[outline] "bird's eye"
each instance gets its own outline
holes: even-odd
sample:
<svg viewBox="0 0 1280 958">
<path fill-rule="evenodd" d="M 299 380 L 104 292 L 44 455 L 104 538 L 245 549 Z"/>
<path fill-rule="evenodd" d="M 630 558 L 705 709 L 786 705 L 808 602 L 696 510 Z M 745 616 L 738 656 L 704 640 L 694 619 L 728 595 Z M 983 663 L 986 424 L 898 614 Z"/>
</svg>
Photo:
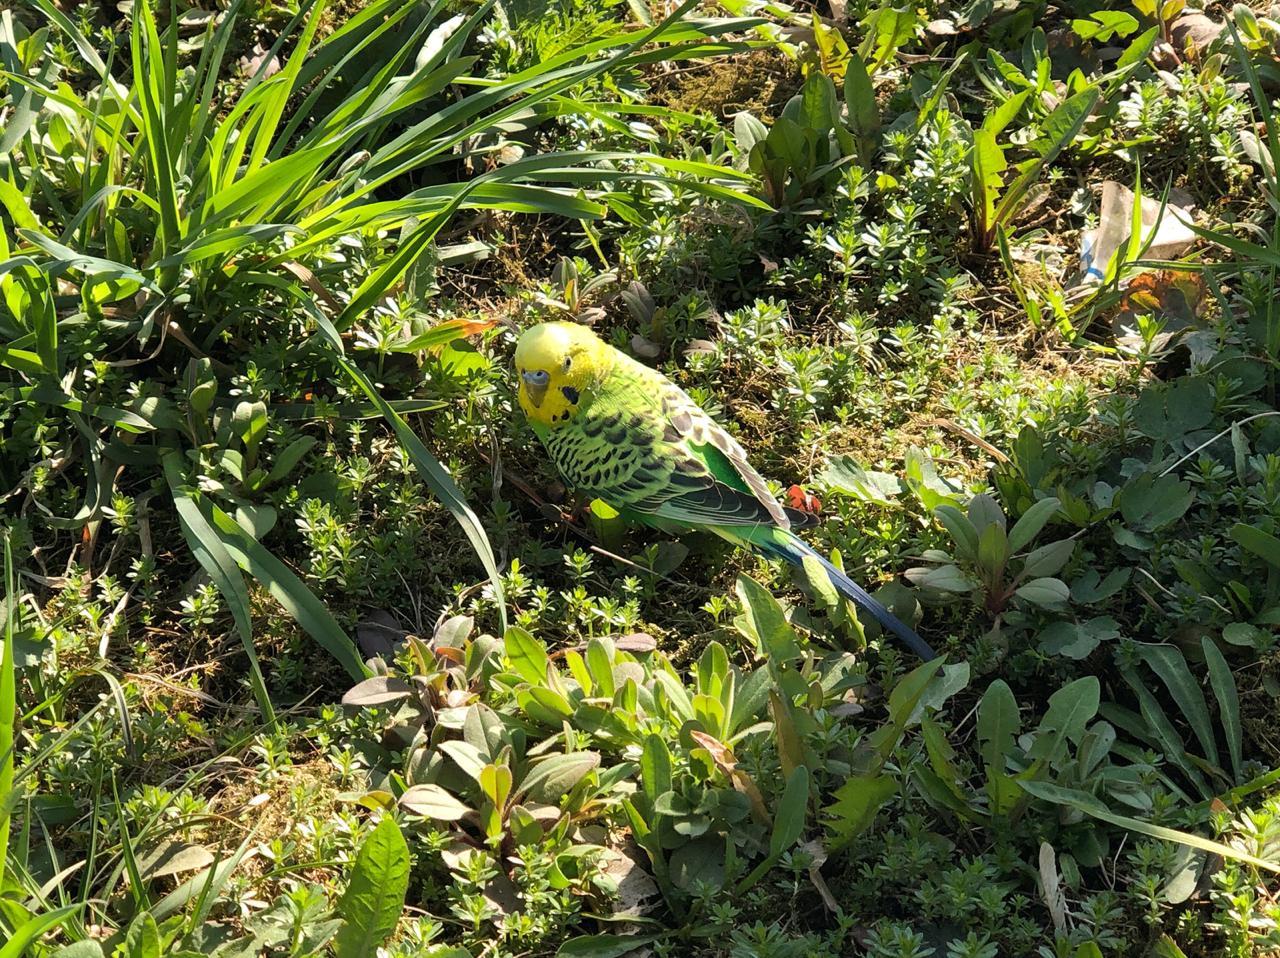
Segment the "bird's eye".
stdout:
<svg viewBox="0 0 1280 958">
<path fill-rule="evenodd" d="M 571 357 L 566 357 L 564 360 L 563 367 L 566 371 L 570 369 L 571 363 Z"/>
</svg>

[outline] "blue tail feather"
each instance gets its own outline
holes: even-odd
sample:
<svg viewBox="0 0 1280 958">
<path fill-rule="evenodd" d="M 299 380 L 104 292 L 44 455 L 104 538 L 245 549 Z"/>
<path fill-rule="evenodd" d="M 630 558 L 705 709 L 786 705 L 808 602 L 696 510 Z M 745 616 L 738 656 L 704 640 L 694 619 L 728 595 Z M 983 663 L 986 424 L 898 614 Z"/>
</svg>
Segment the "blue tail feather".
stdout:
<svg viewBox="0 0 1280 958">
<path fill-rule="evenodd" d="M 935 652 L 923 638 L 889 611 L 886 607 L 800 538 L 788 534 L 785 541 L 772 540 L 766 543 L 751 541 L 757 549 L 802 567 L 804 555 L 811 556 L 822 565 L 832 584 L 840 593 L 873 616 L 883 628 L 893 633 L 924 661 L 931 661 L 937 657 Z"/>
</svg>

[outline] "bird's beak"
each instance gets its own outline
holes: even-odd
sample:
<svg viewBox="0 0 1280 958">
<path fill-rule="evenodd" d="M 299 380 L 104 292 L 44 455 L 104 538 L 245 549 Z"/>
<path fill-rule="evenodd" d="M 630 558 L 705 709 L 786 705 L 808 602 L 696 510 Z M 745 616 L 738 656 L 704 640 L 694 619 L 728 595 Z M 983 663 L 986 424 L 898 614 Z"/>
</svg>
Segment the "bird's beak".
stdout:
<svg viewBox="0 0 1280 958">
<path fill-rule="evenodd" d="M 523 385 L 530 402 L 534 408 L 540 408 L 548 388 L 548 382 L 544 379 L 536 381 L 540 378 L 535 371 L 527 371 L 522 374 Z"/>
</svg>

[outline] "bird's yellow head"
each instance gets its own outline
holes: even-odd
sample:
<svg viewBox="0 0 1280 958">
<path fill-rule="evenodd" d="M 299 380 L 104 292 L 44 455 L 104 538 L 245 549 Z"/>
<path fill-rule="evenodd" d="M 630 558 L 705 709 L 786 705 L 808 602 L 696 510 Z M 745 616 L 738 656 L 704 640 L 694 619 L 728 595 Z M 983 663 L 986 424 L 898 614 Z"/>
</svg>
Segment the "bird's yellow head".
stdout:
<svg viewBox="0 0 1280 958">
<path fill-rule="evenodd" d="M 583 401 L 589 399 L 592 391 L 608 369 L 610 347 L 586 327 L 571 322 L 552 322 L 534 326 L 523 333 L 518 342 L 515 355 L 519 402 L 531 422 L 553 428 L 569 421 Z"/>
</svg>

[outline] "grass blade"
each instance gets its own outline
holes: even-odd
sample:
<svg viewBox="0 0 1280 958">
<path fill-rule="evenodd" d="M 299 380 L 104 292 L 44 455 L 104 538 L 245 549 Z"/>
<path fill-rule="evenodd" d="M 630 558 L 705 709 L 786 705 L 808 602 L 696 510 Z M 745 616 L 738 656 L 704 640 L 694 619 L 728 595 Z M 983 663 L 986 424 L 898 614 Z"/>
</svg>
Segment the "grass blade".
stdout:
<svg viewBox="0 0 1280 958">
<path fill-rule="evenodd" d="M 309 635 L 337 659 L 352 678 L 360 680 L 369 676 L 353 642 L 323 604 L 289 568 L 240 527 L 232 517 L 208 501 L 198 501 L 199 511 L 226 551 L 237 564 L 261 583 Z"/>
<path fill-rule="evenodd" d="M 1180 831 L 1111 812 L 1092 795 L 1078 790 L 1057 786 L 1047 782 L 1019 781 L 1019 785 L 1032 796 L 1056 804 L 1074 808 L 1101 821 L 1167 841 L 1173 842 L 1246 863 L 1280 875 L 1280 863 L 1259 858 L 1225 844 L 1192 833 Z"/>
<path fill-rule="evenodd" d="M 137 92 L 141 106 L 142 136 L 146 142 L 151 167 L 150 174 L 161 211 L 161 229 L 157 238 L 159 251 L 166 254 L 180 238 L 180 212 L 166 130 L 166 114 L 169 102 L 162 103 L 163 96 L 162 59 L 159 55 L 160 42 L 151 8 L 151 0 L 138 0 L 134 10 L 131 47 L 133 66 L 133 85 Z M 175 270 L 166 279 L 177 278 Z"/>
<path fill-rule="evenodd" d="M 179 523 L 193 555 L 205 571 L 227 604 L 249 661 L 249 678 L 255 697 L 264 716 L 273 728 L 276 723 L 275 714 L 260 666 L 253 640 L 250 600 L 242 575 L 215 531 L 211 528 L 185 484 L 177 451 L 169 450 L 162 454 L 162 464 L 179 519 Z"/>
<path fill-rule="evenodd" d="M 1230 668 L 1218 647 L 1209 637 L 1203 637 L 1202 644 L 1210 680 L 1219 708 L 1219 716 L 1227 744 L 1234 779 L 1239 782 L 1242 766 L 1242 732 L 1239 699 L 1236 684 Z"/>
<path fill-rule="evenodd" d="M 4 540 L 5 622 L 3 652 L 3 659 L 0 663 L 0 756 L 0 821 L 0 868 L 0 887 L 4 887 L 5 881 L 11 822 L 12 795 L 14 788 L 14 764 L 16 748 L 15 728 L 16 724 L 16 645 L 15 641 L 16 589 L 10 532 L 5 531 Z"/>
<path fill-rule="evenodd" d="M 0 958 L 21 958 L 27 952 L 27 948 L 47 932 L 60 925 L 63 921 L 76 913 L 83 907 L 83 903 L 58 908 L 36 917 L 19 927 L 12 936 L 0 949 Z"/>
<path fill-rule="evenodd" d="M 367 376 L 345 357 L 341 340 L 337 331 L 312 302 L 309 309 L 318 325 L 323 339 L 333 352 L 335 361 L 360 388 L 392 427 L 426 484 L 450 511 L 463 530 L 490 577 L 502 631 L 506 630 L 505 595 L 493 550 L 483 526 L 452 478 L 403 419 L 379 393 Z"/>
</svg>

